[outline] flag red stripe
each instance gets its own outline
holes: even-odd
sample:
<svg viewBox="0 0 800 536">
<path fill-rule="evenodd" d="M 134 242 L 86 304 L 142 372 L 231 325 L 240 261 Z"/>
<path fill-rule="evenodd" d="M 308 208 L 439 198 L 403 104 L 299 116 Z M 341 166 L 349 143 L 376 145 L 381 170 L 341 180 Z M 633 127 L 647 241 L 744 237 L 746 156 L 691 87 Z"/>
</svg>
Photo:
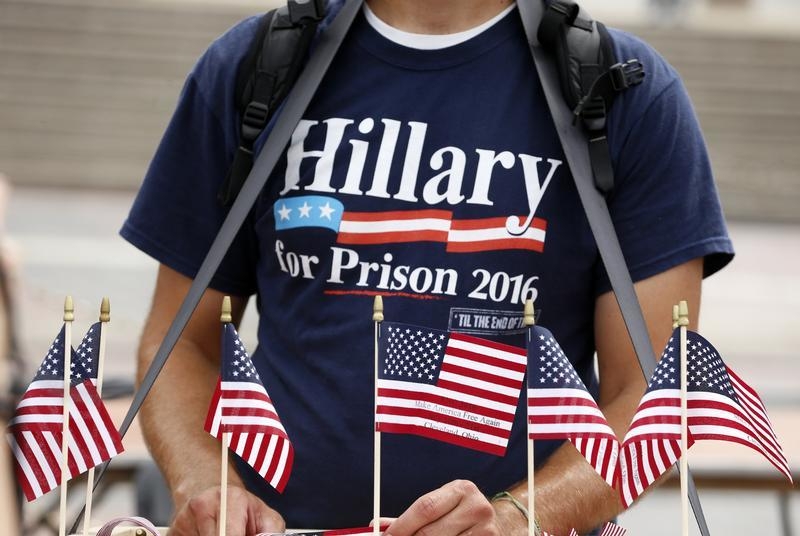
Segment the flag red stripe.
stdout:
<svg viewBox="0 0 800 536">
<path fill-rule="evenodd" d="M 448 357 L 452 357 L 459 358 L 477 363 L 494 367 L 516 373 L 523 374 L 526 369 L 526 364 L 523 362 L 518 363 L 508 360 L 474 352 L 468 349 L 451 346 L 448 346 L 443 362 L 443 366 L 448 364 Z M 490 374 L 476 371 L 472 375 L 473 369 L 466 369 L 471 373 L 464 375 L 471 376 L 477 374 Z M 491 375 L 492 378 L 498 378 L 508 382 L 509 379 L 503 376 Z M 521 385 L 521 380 L 511 380 L 514 386 Z"/>
<path fill-rule="evenodd" d="M 500 250 L 527 250 L 541 253 L 544 249 L 544 243 L 526 238 L 516 238 L 512 239 L 504 239 L 464 242 L 447 242 L 446 251 L 452 253 L 465 253 Z"/>
<path fill-rule="evenodd" d="M 512 388 L 513 389 L 521 385 L 521 377 L 516 379 L 497 375 L 492 373 L 469 368 L 465 366 L 457 365 L 447 361 L 446 358 L 441 367 L 441 371 L 489 383 L 494 385 Z M 441 380 L 441 382 L 448 380 Z"/>
<path fill-rule="evenodd" d="M 495 426 L 487 425 L 475 422 L 430 410 L 419 408 L 404 408 L 393 406 L 378 405 L 377 411 L 380 416 L 389 415 L 420 418 L 438 423 L 447 424 L 497 437 L 503 439 L 508 439 L 510 436 L 510 430 L 505 430 Z"/>
<path fill-rule="evenodd" d="M 462 333 L 455 332 L 450 334 L 450 340 L 456 340 L 494 349 L 516 355 L 523 358 L 527 355 L 525 349 L 495 341 L 485 339 Z M 507 362 L 507 365 L 511 365 L 514 362 Z"/>
</svg>

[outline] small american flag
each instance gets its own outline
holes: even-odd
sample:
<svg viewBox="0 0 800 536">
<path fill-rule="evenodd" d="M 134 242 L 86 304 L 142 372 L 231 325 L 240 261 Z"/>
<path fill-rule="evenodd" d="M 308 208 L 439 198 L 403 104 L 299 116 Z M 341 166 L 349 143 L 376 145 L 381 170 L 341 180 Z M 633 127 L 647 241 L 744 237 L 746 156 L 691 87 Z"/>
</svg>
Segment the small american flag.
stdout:
<svg viewBox="0 0 800 536">
<path fill-rule="evenodd" d="M 705 339 L 695 332 L 687 331 L 687 385 L 688 425 L 694 440 L 719 439 L 743 444 L 759 452 L 791 481 L 791 473 L 783 451 L 773 430 L 764 405 L 756 391 L 742 380 L 723 362 L 716 349 Z"/>
<path fill-rule="evenodd" d="M 765 408 L 758 395 L 725 365 L 715 348 L 697 333 L 687 330 L 687 420 L 689 447 L 696 440 L 718 439 L 744 444 L 761 453 L 791 481 L 791 474 L 785 457 L 770 424 Z M 651 484 L 680 458 L 680 332 L 676 329 L 667 344 L 623 443 L 620 460 L 621 478 L 620 493 L 624 504 L 628 506 Z"/>
<path fill-rule="evenodd" d="M 528 375 L 528 430 L 530 439 L 569 439 L 606 482 L 613 487 L 616 478 L 619 444 L 616 436 L 596 403 L 550 331 L 540 326 L 533 326 L 530 333 Z"/>
<path fill-rule="evenodd" d="M 277 490 L 282 492 L 288 480 L 293 462 L 294 452 L 287 434 L 252 362 L 233 325 L 227 322 L 223 325 L 221 358 L 222 372 L 210 404 L 205 424 L 205 430 L 217 439 L 222 439 L 223 433 L 230 433 L 230 448 Z"/>
<path fill-rule="evenodd" d="M 16 476 L 28 501 L 32 501 L 59 486 L 61 477 L 64 377 L 64 328 L 62 327 L 20 402 L 8 427 L 7 438 L 14 454 Z M 97 377 L 97 361 L 101 324 L 97 323 L 90 328 L 78 349 L 71 354 L 71 375 L 68 459 L 69 477 L 73 478 L 106 461 L 123 451 L 121 438 L 95 388 Z"/>
<path fill-rule="evenodd" d="M 501 456 L 505 454 L 526 367 L 526 357 L 523 349 L 467 335 L 396 323 L 385 322 L 381 325 L 379 348 L 378 396 L 376 416 L 376 429 L 381 432 L 413 434 Z"/>
</svg>

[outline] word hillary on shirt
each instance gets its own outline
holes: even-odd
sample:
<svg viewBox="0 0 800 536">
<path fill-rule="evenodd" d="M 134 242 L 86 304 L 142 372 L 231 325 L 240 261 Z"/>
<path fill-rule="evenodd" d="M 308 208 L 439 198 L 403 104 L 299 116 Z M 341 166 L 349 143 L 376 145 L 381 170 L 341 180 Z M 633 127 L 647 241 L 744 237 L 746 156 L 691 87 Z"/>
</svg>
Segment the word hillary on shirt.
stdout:
<svg viewBox="0 0 800 536">
<path fill-rule="evenodd" d="M 467 192 L 466 176 L 468 151 L 454 146 L 440 147 L 433 152 L 427 165 L 434 175 L 426 179 L 419 193 L 420 171 L 428 126 L 425 122 L 410 121 L 406 123 L 392 119 L 379 119 L 383 125 L 374 172 L 366 190 L 361 187 L 368 155 L 372 145 L 370 141 L 356 138 L 356 134 L 371 134 L 377 124 L 371 117 L 361 120 L 353 133 L 354 119 L 333 117 L 321 121 L 301 120 L 293 133 L 287 153 L 287 164 L 281 198 L 291 191 L 300 190 L 301 165 L 305 159 L 316 159 L 312 182 L 301 187 L 307 192 L 334 193 L 389 199 L 417 203 L 421 200 L 430 207 L 445 202 L 450 205 L 465 203 L 490 206 L 494 204 L 489 195 L 494 170 L 498 166 L 510 170 L 520 164 L 522 169 L 529 212 L 526 218 L 515 223 L 510 218 L 507 227 L 508 232 L 515 235 L 523 233 L 529 227 L 544 194 L 562 160 L 506 151 L 475 148 L 476 162 L 471 192 Z M 396 191 L 389 192 L 390 172 L 400 137 L 404 130 L 408 130 L 406 148 L 399 186 Z M 347 170 L 343 185 L 335 187 L 332 182 L 334 160 L 345 153 L 341 148 L 345 140 L 351 147 Z M 310 134 L 318 135 L 320 129 L 324 129 L 324 139 L 321 149 L 306 148 L 306 141 Z M 544 162 L 544 180 L 540 175 L 540 165 Z"/>
</svg>

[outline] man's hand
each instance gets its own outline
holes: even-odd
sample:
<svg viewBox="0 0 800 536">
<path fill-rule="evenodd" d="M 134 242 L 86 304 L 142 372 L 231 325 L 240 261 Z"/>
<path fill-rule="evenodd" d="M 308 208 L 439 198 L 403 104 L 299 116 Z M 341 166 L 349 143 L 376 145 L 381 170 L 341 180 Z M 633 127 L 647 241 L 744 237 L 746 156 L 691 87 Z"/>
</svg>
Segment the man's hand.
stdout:
<svg viewBox="0 0 800 536">
<path fill-rule="evenodd" d="M 419 498 L 399 517 L 391 523 L 385 532 L 385 536 L 408 536 L 417 535 L 454 536 L 465 534 L 476 536 L 505 536 L 515 534 L 507 531 L 505 523 L 501 524 L 495 509 L 474 483 L 464 480 L 456 480 Z M 526 528 L 523 517 L 516 513 L 520 518 L 519 525 L 524 532 Z"/>
<path fill-rule="evenodd" d="M 262 532 L 284 532 L 285 524 L 281 516 L 256 497 L 241 487 L 228 485 L 227 493 L 226 536 L 252 536 Z M 177 511 L 169 532 L 170 536 L 218 536 L 219 532 L 218 524 L 220 507 L 220 487 L 213 487 L 187 500 Z"/>
</svg>

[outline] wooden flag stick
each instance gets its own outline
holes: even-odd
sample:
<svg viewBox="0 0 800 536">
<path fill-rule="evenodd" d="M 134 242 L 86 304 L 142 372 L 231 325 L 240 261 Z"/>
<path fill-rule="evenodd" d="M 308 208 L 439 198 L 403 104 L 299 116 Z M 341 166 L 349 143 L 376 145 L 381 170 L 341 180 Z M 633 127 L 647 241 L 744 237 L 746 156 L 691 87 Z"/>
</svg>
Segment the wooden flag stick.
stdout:
<svg viewBox="0 0 800 536">
<path fill-rule="evenodd" d="M 381 533 L 381 434 L 374 422 L 373 423 L 374 428 L 373 449 L 374 453 L 372 471 L 372 533 L 376 536 Z M 372 305 L 372 320 L 375 324 L 375 338 L 374 342 L 375 354 L 375 371 L 373 382 L 375 402 L 372 414 L 373 422 L 378 413 L 378 367 L 379 363 L 378 354 L 378 339 L 380 335 L 381 323 L 383 320 L 383 296 L 377 295 Z"/>
<path fill-rule="evenodd" d="M 107 334 L 107 326 L 110 321 L 110 303 L 108 297 L 102 297 L 99 319 L 101 323 L 99 337 L 97 372 L 97 379 L 96 388 L 98 396 L 102 396 L 102 391 L 104 368 L 106 338 Z M 87 477 L 87 482 L 83 534 L 89 536 L 93 493 L 92 495 L 95 472 L 95 468 L 91 467 L 88 472 Z"/>
<path fill-rule="evenodd" d="M 688 488 L 688 415 L 687 392 L 687 327 L 689 323 L 688 314 L 688 306 L 686 301 L 680 301 L 677 307 L 677 324 L 680 329 L 680 376 L 681 398 L 681 457 L 679 462 L 682 517 L 682 536 L 689 536 L 689 511 Z M 672 315 L 675 317 L 675 308 Z"/>
<path fill-rule="evenodd" d="M 230 432 L 226 431 L 223 426 L 221 453 L 220 505 L 219 516 L 218 520 L 219 536 L 225 536 L 226 531 L 227 511 L 227 492 L 228 470 L 228 453 L 230 441 Z M 231 301 L 229 296 L 224 296 L 220 320 L 222 324 L 224 324 L 232 322 L 232 310 Z"/>
<path fill-rule="evenodd" d="M 381 465 L 381 446 L 380 433 L 373 422 L 374 430 L 374 454 L 373 477 L 373 534 L 376 536 L 380 533 L 380 490 L 381 481 L 380 477 Z M 373 417 L 375 421 L 377 415 L 378 397 L 378 386 L 379 352 L 378 347 L 380 324 L 384 319 L 383 304 L 381 295 L 376 295 L 374 300 L 373 311 L 374 333 L 374 408 Z"/>
<path fill-rule="evenodd" d="M 536 534 L 535 519 L 534 489 L 534 444 L 528 429 L 526 429 L 527 441 L 527 475 L 528 499 L 527 503 L 528 513 L 528 534 L 532 535 Z M 531 329 L 535 323 L 534 305 L 532 300 L 528 299 L 525 303 L 524 310 L 524 324 L 527 328 L 527 342 L 526 349 L 531 343 Z M 530 427 L 529 416 L 526 419 L 526 424 L 528 428 Z M 527 389 L 525 397 L 527 401 Z M 529 406 L 526 401 L 526 408 Z"/>
<path fill-rule="evenodd" d="M 59 536 L 66 536 L 67 483 L 69 479 L 68 456 L 70 438 L 69 423 L 71 377 L 71 331 L 74 318 L 74 309 L 72 297 L 68 295 L 65 299 L 63 321 L 64 319 L 64 369 L 63 388 L 62 439 L 60 508 L 59 519 Z"/>
</svg>

